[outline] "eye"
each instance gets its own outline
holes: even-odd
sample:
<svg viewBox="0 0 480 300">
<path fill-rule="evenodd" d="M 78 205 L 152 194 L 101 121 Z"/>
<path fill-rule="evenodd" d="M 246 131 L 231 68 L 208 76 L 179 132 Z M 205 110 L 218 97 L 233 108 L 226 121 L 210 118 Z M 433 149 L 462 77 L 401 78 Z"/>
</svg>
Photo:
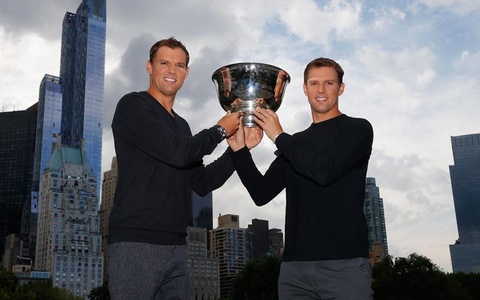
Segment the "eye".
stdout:
<svg viewBox="0 0 480 300">
<path fill-rule="evenodd" d="M 176 66 L 182 69 L 186 69 L 186 65 L 182 63 L 183 64 L 179 64 Z"/>
</svg>

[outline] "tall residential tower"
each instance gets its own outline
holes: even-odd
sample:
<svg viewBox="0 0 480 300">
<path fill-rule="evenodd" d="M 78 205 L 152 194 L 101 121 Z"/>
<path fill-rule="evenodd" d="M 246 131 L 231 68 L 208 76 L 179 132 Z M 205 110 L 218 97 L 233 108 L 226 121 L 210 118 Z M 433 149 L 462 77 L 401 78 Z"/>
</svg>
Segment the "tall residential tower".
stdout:
<svg viewBox="0 0 480 300">
<path fill-rule="evenodd" d="M 373 264 L 383 259 L 388 254 L 388 249 L 386 229 L 383 200 L 380 196 L 379 188 L 377 187 L 375 178 L 367 177 L 366 179 L 365 194 L 364 211 L 367 222 L 368 231 L 370 264 Z"/>
<path fill-rule="evenodd" d="M 83 139 L 85 152 L 90 162 L 97 180 L 101 180 L 102 131 L 103 117 L 104 79 L 106 26 L 106 0 L 83 0 L 75 14 L 67 12 L 63 21 L 60 72 L 61 84 L 63 93 L 61 127 L 62 143 L 67 146 L 79 148 Z M 100 186 L 97 191 L 97 196 L 100 196 Z"/>
<path fill-rule="evenodd" d="M 462 272 L 467 273 L 480 273 L 480 134 L 468 134 L 470 135 L 452 136 L 451 141 L 454 161 L 454 165 L 449 166 L 456 218 L 459 237 L 455 244 L 450 246 L 450 251 L 452 263 L 452 268 L 454 273 Z"/>
</svg>

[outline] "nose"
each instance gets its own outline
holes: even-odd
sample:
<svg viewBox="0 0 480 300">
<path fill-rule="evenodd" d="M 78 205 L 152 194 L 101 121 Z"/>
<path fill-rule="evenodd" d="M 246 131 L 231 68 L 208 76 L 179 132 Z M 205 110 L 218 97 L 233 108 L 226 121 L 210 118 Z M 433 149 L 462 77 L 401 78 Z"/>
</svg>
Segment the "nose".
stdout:
<svg viewBox="0 0 480 300">
<path fill-rule="evenodd" d="M 173 64 L 169 64 L 167 68 L 167 72 L 172 74 L 175 73 L 175 66 Z"/>
<path fill-rule="evenodd" d="M 318 84 L 318 89 L 317 87 L 318 92 L 324 92 L 325 88 L 324 84 L 323 83 L 319 83 L 321 84 Z"/>
</svg>

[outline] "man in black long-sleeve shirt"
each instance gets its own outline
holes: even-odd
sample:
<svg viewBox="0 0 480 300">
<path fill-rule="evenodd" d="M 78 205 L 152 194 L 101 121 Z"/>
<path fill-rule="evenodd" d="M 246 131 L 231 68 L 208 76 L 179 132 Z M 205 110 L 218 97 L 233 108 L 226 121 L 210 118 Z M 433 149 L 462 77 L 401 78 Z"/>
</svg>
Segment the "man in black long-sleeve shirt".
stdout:
<svg viewBox="0 0 480 300">
<path fill-rule="evenodd" d="M 259 172 L 252 159 L 249 149 L 256 145 L 251 138 L 257 134 L 253 128 L 242 128 L 227 141 L 233 150 L 231 154 L 238 175 L 256 204 L 260 206 L 269 202 L 286 188 L 285 250 L 279 278 L 279 299 L 372 299 L 370 283 L 370 267 L 368 259 L 368 237 L 367 226 L 363 210 L 366 174 L 373 141 L 373 128 L 366 119 L 353 118 L 341 113 L 338 106 L 338 98 L 344 92 L 343 71 L 339 64 L 330 59 L 318 58 L 309 63 L 305 69 L 303 90 L 310 104 L 313 122 L 306 130 L 291 135 L 284 132 L 276 114 L 271 110 L 258 108 L 255 113 L 256 121 L 278 148 L 278 155 L 264 175 Z"/>
<path fill-rule="evenodd" d="M 108 251 L 109 257 L 109 288 L 112 299 L 189 299 L 189 285 L 186 255 L 186 229 L 188 224 L 191 201 L 191 189 L 201 196 L 223 185 L 235 170 L 227 151 L 215 161 L 204 167 L 202 160 L 204 156 L 210 154 L 223 139 L 237 130 L 241 115 L 229 113 L 219 120 L 216 125 L 193 136 L 188 123 L 173 110 L 173 106 L 176 94 L 183 84 L 188 74 L 189 55 L 184 45 L 172 37 L 159 41 L 151 47 L 149 59 L 146 64 L 146 69 L 150 76 L 150 85 L 147 91 L 128 93 L 118 102 L 112 124 L 118 167 L 118 180 L 113 207 L 109 221 Z"/>
</svg>

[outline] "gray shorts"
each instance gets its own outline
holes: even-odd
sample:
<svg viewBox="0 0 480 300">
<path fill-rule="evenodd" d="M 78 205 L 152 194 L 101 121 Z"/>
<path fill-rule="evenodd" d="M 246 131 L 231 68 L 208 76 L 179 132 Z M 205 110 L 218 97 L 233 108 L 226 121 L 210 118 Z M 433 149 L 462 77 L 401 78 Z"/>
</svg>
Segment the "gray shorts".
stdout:
<svg viewBox="0 0 480 300">
<path fill-rule="evenodd" d="M 340 299 L 344 300 L 353 299 L 357 300 L 364 299 L 373 299 L 373 292 L 371 288 L 371 268 L 367 258 L 355 258 L 351 259 L 334 260 L 316 261 L 294 261 L 282 262 L 280 272 L 278 286 L 279 300 L 294 299 Z"/>
<path fill-rule="evenodd" d="M 108 249 L 109 261 L 109 287 L 110 295 L 112 300 L 134 300 L 143 299 L 147 300 L 160 299 L 190 299 L 190 288 L 186 255 L 187 250 L 186 245 L 156 245 L 143 243 L 121 242 L 109 245 Z"/>
</svg>

